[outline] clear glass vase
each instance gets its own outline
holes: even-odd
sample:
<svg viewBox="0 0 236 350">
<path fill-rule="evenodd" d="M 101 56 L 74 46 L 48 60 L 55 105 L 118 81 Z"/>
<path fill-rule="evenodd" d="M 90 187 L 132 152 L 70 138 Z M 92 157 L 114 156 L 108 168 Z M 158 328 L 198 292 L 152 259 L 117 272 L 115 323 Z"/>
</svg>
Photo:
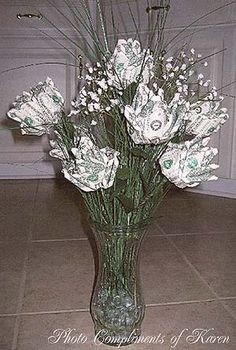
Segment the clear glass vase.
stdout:
<svg viewBox="0 0 236 350">
<path fill-rule="evenodd" d="M 100 225 L 93 225 L 93 231 L 96 239 L 98 255 L 98 270 L 91 302 L 91 313 L 94 323 L 96 341 L 113 346 L 118 346 L 127 345 L 134 342 L 141 335 L 141 324 L 144 317 L 145 310 L 145 306 L 140 284 L 139 267 L 139 254 L 141 243 L 146 231 L 146 224 L 132 226 L 104 228 Z"/>
</svg>

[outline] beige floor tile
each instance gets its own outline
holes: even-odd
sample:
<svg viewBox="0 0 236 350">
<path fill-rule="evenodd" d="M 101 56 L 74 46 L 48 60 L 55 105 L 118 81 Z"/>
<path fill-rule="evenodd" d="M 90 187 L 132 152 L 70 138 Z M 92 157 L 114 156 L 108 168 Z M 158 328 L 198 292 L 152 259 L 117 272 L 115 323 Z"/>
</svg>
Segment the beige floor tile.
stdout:
<svg viewBox="0 0 236 350">
<path fill-rule="evenodd" d="M 13 338 L 14 333 L 15 317 L 0 317 L 0 349 L 3 350 L 11 350 L 11 349 Z"/>
<path fill-rule="evenodd" d="M 231 310 L 235 316 L 235 320 L 236 318 L 236 298 L 232 299 L 224 300 L 224 302 Z"/>
<path fill-rule="evenodd" d="M 57 181 L 49 180 L 41 180 L 39 184 L 39 188 L 37 196 L 35 211 L 37 215 L 35 215 L 33 227 L 32 238 L 34 240 L 47 240 L 60 239 L 85 238 L 91 235 L 91 231 L 88 222 L 86 218 L 86 214 L 79 191 L 70 184 L 61 180 Z"/>
<path fill-rule="evenodd" d="M 161 229 L 159 229 L 159 228 L 155 223 L 156 220 L 153 220 L 153 221 L 149 227 L 147 233 L 146 237 L 153 236 L 163 236 L 163 233 Z"/>
<path fill-rule="evenodd" d="M 232 199 L 185 192 L 180 192 L 171 192 L 156 211 L 156 221 L 167 234 L 198 233 L 218 232 L 219 233 L 229 231 L 236 232 L 236 219 L 235 215 L 236 207 L 236 200 Z"/>
<path fill-rule="evenodd" d="M 187 327 L 175 348 L 179 350 L 189 350 L 193 349 L 200 350 L 210 349 L 223 350 L 231 350 L 235 349 L 235 322 L 227 312 L 216 302 L 207 303 L 200 303 L 153 307 L 147 309 L 142 328 L 142 342 L 125 347 L 128 350 L 140 349 L 141 350 L 149 350 L 156 349 L 171 350 L 171 338 L 179 334 Z M 54 349 L 58 350 L 71 349 L 89 349 L 107 349 L 112 348 L 104 345 L 98 346 L 94 341 L 94 333 L 92 320 L 88 312 L 78 312 L 76 313 L 69 313 L 38 315 L 22 316 L 18 341 L 17 350 L 49 350 Z M 188 338 L 196 328 L 200 328 L 208 330 L 214 327 L 214 331 L 208 331 L 209 335 L 229 336 L 229 344 L 203 344 L 200 338 L 194 345 L 187 342 L 191 340 Z M 77 336 L 78 340 L 80 333 L 85 343 L 72 344 L 64 338 L 55 337 L 54 331 L 57 329 L 65 330 L 63 329 L 74 329 L 71 334 Z M 147 337 L 155 337 L 158 339 L 163 339 L 163 343 L 150 343 Z M 205 343 L 207 336 L 202 338 Z M 54 344 L 48 342 L 54 342 Z"/>
<path fill-rule="evenodd" d="M 0 241 L 13 240 L 26 240 L 29 234 L 31 229 L 31 225 L 33 214 L 33 209 L 35 194 L 37 183 L 36 181 L 24 181 L 26 182 L 18 181 L 13 182 L 11 181 L 0 181 L 0 195 L 1 199 L 0 212 L 0 220 L 1 224 L 0 235 Z"/>
<path fill-rule="evenodd" d="M 22 179 L 16 180 L 2 180 L 1 178 L 0 185 L 0 194 L 3 195 L 3 194 L 7 195 L 7 197 L 11 196 L 12 194 L 16 195 L 18 194 L 22 194 L 26 195 L 27 194 L 31 195 L 31 191 L 33 191 L 37 186 L 39 180 L 28 180 Z"/>
<path fill-rule="evenodd" d="M 148 335 L 157 335 L 160 333 L 165 336 L 164 343 L 159 345 L 146 344 L 140 349 L 147 350 L 156 349 L 171 350 L 171 338 L 174 343 L 173 337 L 180 334 L 182 330 L 187 329 L 182 335 L 178 344 L 173 348 L 179 350 L 207 350 L 211 349 L 222 350 L 235 349 L 235 342 L 236 338 L 235 327 L 236 324 L 234 320 L 221 305 L 216 302 L 209 302 L 205 303 L 201 303 L 183 304 L 167 306 L 154 307 L 147 310 L 147 314 L 143 324 L 143 334 Z M 214 330 L 208 332 L 209 335 L 229 336 L 230 343 L 226 344 L 211 344 L 203 343 L 195 338 L 195 343 L 189 344 L 190 338 L 186 338 L 191 335 L 194 330 L 199 328 L 208 330 L 214 327 Z M 207 333 L 203 340 L 204 343 L 207 337 Z"/>
<path fill-rule="evenodd" d="M 200 210 L 196 208 L 186 208 L 178 203 L 176 205 L 176 209 L 170 208 L 162 209 L 162 212 L 157 212 L 157 216 L 156 223 L 164 230 L 166 234 L 174 234 L 197 233 L 213 233 L 236 232 L 236 216 L 234 215 L 235 211 L 228 211 L 223 205 L 221 209 L 214 210 L 214 214 L 211 210 Z"/>
<path fill-rule="evenodd" d="M 16 313 L 17 309 L 19 295 L 20 289 L 20 285 L 23 273 L 24 263 L 27 246 L 26 244 L 13 242 L 11 243 L 0 244 L 0 307 L 0 314 Z"/>
<path fill-rule="evenodd" d="M 94 278 L 94 266 L 92 250 L 88 241 L 70 241 L 65 242 L 56 242 L 34 243 L 29 256 L 28 271 L 27 275 L 23 311 L 69 310 L 88 307 Z"/>
<path fill-rule="evenodd" d="M 141 258 L 141 272 L 144 294 L 146 303 L 156 303 L 173 302 L 195 300 L 212 298 L 213 296 L 197 277 L 178 253 L 170 244 L 165 237 L 147 237 L 143 244 Z"/>
<path fill-rule="evenodd" d="M 236 234 L 213 235 L 199 235 L 172 237 L 174 243 L 179 247 L 189 260 L 219 296 L 224 297 L 232 297 L 236 296 L 236 257 L 235 253 L 236 243 Z"/>
</svg>

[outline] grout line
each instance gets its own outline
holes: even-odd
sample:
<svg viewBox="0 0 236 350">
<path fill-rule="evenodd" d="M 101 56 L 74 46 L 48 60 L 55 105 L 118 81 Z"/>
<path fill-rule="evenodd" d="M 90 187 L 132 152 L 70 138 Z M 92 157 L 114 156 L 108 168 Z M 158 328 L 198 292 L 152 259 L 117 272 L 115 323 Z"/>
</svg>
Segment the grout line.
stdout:
<svg viewBox="0 0 236 350">
<path fill-rule="evenodd" d="M 0 318 L 8 317 L 13 316 L 19 317 L 20 316 L 28 316 L 39 315 L 56 314 L 67 313 L 84 312 L 89 312 L 89 308 L 84 308 L 79 309 L 58 310 L 48 311 L 42 311 L 30 312 L 12 313 L 4 314 L 0 314 Z"/>
<path fill-rule="evenodd" d="M 184 301 L 168 302 L 160 303 L 156 303 L 146 304 L 146 307 L 150 307 L 163 306 L 180 305 L 190 304 L 201 303 L 212 302 L 217 300 L 213 298 L 209 298 L 211 299 L 194 300 Z"/>
<path fill-rule="evenodd" d="M 38 179 L 34 195 L 33 205 L 32 212 L 32 217 L 30 223 L 30 227 L 28 237 L 28 242 L 31 242 L 32 240 L 32 232 L 34 224 L 35 213 L 36 205 L 36 201 L 38 193 L 39 187 L 39 181 Z"/>
<path fill-rule="evenodd" d="M 219 297 L 219 299 L 224 300 L 232 300 L 236 299 L 236 296 L 232 297 Z"/>
<path fill-rule="evenodd" d="M 30 242 L 34 243 L 38 243 L 57 242 L 78 241 L 86 241 L 89 239 L 86 237 L 83 237 L 79 238 L 73 238 L 51 239 L 35 239 Z"/>
<path fill-rule="evenodd" d="M 24 259 L 22 277 L 21 275 L 21 280 L 19 288 L 19 293 L 18 297 L 17 310 L 16 314 L 17 316 L 15 323 L 13 335 L 12 345 L 11 350 L 15 350 L 17 349 L 17 345 L 19 332 L 20 323 L 20 319 L 19 315 L 21 314 L 22 309 L 25 290 L 26 281 L 28 265 L 29 255 L 29 251 L 31 243 L 32 234 L 32 230 L 34 221 L 35 210 L 36 204 L 36 197 L 38 192 L 39 182 L 38 180 L 37 182 L 33 199 L 33 204 L 32 213 L 31 219 L 29 223 L 29 230 L 28 234 L 27 239 L 28 244 Z"/>
<path fill-rule="evenodd" d="M 235 231 L 220 231 L 216 232 L 216 231 L 204 232 L 200 232 L 172 233 L 168 233 L 153 234 L 150 230 L 147 234 L 147 238 L 150 237 L 167 237 L 165 236 L 173 237 L 190 236 L 194 235 L 198 236 L 203 235 L 201 236 L 207 235 L 235 234 Z M 53 242 L 82 241 L 86 241 L 89 239 L 86 237 L 79 237 L 81 238 L 76 238 L 46 239 L 35 239 L 31 240 L 31 243 L 42 243 Z M 0 244 L 13 243 L 18 242 L 23 243 L 28 241 L 26 240 L 17 240 L 13 239 L 15 240 L 0 240 Z M 159 229 L 163 231 L 159 225 Z"/>
<path fill-rule="evenodd" d="M 28 256 L 29 258 L 28 252 L 28 248 L 30 247 L 27 247 L 24 259 L 22 277 L 21 275 L 21 280 L 19 288 L 18 302 L 17 305 L 17 311 L 15 315 L 17 316 L 15 323 L 13 335 L 12 345 L 11 350 L 16 350 L 18 335 L 19 331 L 20 321 L 19 315 L 22 309 L 24 293 L 25 289 L 26 277 L 26 271 L 28 263 Z"/>
<path fill-rule="evenodd" d="M 234 319 L 236 319 L 234 312 L 232 311 L 230 307 L 227 306 L 224 302 L 213 289 L 209 286 L 208 282 L 204 279 L 195 266 L 190 262 L 186 256 L 178 246 L 174 243 L 172 239 L 166 235 L 166 237 L 169 242 L 178 252 L 184 260 L 192 270 L 198 277 L 202 282 L 214 296 L 216 299 L 222 306 L 231 316 Z M 165 232 L 162 228 L 157 225 L 161 231 L 161 232 L 165 233 Z"/>
<path fill-rule="evenodd" d="M 168 233 L 154 234 L 150 232 L 147 233 L 147 238 L 150 237 L 165 237 L 167 236 L 172 237 L 193 236 L 200 236 L 200 235 L 204 236 L 211 235 L 233 234 L 236 232 L 234 231 L 221 231 L 215 232 L 217 231 L 203 232 L 195 232 L 189 233 L 191 232 L 183 233 Z M 82 241 L 86 241 L 89 239 L 86 237 L 83 237 L 79 238 L 71 238 L 51 239 L 35 239 L 31 240 L 31 243 L 42 243 L 59 242 Z M 0 244 L 13 243 L 17 242 L 22 243 L 23 241 L 23 243 L 27 242 L 27 240 L 23 240 L 17 239 L 19 240 L 13 239 L 15 240 L 0 240 Z"/>
</svg>

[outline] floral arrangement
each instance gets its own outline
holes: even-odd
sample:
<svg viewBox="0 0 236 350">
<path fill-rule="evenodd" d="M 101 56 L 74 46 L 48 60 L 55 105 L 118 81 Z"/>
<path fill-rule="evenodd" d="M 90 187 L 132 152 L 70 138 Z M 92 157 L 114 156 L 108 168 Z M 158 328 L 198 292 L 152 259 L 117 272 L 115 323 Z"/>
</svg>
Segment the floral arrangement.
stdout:
<svg viewBox="0 0 236 350">
<path fill-rule="evenodd" d="M 153 210 L 173 184 L 180 188 L 198 186 L 201 182 L 218 179 L 212 172 L 219 166 L 212 163 L 214 157 L 217 153 L 217 149 L 208 146 L 211 135 L 219 130 L 228 118 L 227 110 L 221 107 L 222 96 L 218 96 L 216 88 L 199 72 L 199 67 L 207 66 L 205 59 L 193 49 L 187 50 L 180 49 L 171 57 L 167 55 L 161 44 L 163 39 L 156 44 L 142 45 L 140 41 L 133 38 L 125 39 L 118 39 L 113 50 L 109 48 L 103 24 L 104 42 L 93 34 L 95 46 L 100 45 L 99 50 L 100 58 L 96 61 L 87 63 L 83 85 L 72 105 L 71 113 L 65 114 L 64 99 L 50 78 L 17 98 L 12 109 L 8 112 L 8 116 L 20 123 L 22 134 L 41 136 L 45 133 L 50 135 L 51 155 L 61 161 L 63 175 L 78 188 L 88 208 L 92 221 L 110 225 L 124 225 L 135 224 L 149 219 Z M 167 15 L 169 2 L 162 2 L 163 18 Z M 163 37 L 164 23 L 161 28 L 159 38 Z M 97 1 L 98 9 L 102 11 Z M 101 25 L 104 19 L 101 15 Z"/>
<path fill-rule="evenodd" d="M 114 44 L 110 43 L 106 27 L 106 17 L 99 0 L 95 0 L 100 23 L 100 33 L 96 31 L 89 8 L 84 0 L 80 0 L 83 12 L 70 5 L 70 0 L 63 0 L 89 37 L 84 52 L 88 60 L 78 95 L 72 102 L 71 112 L 67 113 L 64 104 L 64 99 L 50 78 L 18 97 L 8 113 L 9 117 L 20 123 L 21 134 L 38 136 L 49 134 L 51 148 L 50 155 L 60 160 L 64 177 L 76 186 L 80 192 L 90 215 L 98 249 L 99 267 L 91 303 L 91 313 L 94 323 L 96 337 L 106 344 L 118 346 L 134 343 L 140 336 L 145 307 L 137 272 L 139 249 L 153 211 L 173 185 L 182 188 L 198 186 L 203 181 L 217 180 L 214 171 L 218 166 L 212 162 L 218 150 L 208 145 L 212 134 L 218 131 L 228 118 L 227 110 L 221 106 L 222 98 L 209 80 L 205 79 L 202 70 L 207 64 L 206 57 L 185 46 L 178 48 L 172 56 L 168 52 L 169 46 L 184 30 L 166 43 L 164 39 L 164 29 L 170 5 L 170 0 L 159 0 L 157 6 L 147 8 L 149 22 L 154 18 L 154 24 L 150 26 L 146 44 L 139 37 L 139 30 L 128 2 L 127 3 L 136 31 L 134 37 L 126 38 L 118 38 L 114 17 L 115 13 L 111 11 Z M 46 0 L 65 18 L 65 14 L 49 0 Z M 158 10 L 156 18 L 149 13 L 154 9 Z M 62 45 L 73 57 L 74 53 Z M 75 64 L 81 71 L 81 62 Z M 66 34 L 65 38 L 75 44 Z M 79 42 L 79 50 L 84 49 Z M 110 340 L 115 338 L 114 342 L 110 344 Z M 97 54 L 94 59 L 94 50 Z"/>
</svg>

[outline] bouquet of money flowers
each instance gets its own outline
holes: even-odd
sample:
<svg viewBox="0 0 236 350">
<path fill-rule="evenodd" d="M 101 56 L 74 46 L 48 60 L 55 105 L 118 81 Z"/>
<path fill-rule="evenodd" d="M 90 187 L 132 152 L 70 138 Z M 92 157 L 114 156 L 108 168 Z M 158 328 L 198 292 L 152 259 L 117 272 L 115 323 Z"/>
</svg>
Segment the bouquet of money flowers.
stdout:
<svg viewBox="0 0 236 350">
<path fill-rule="evenodd" d="M 149 49 L 143 49 L 139 41 L 131 39 L 119 39 L 116 46 L 108 59 L 87 66 L 84 85 L 79 92 L 78 98 L 72 102 L 73 108 L 69 115 L 65 115 L 63 98 L 50 78 L 16 99 L 14 106 L 8 113 L 9 117 L 19 122 L 23 134 L 40 136 L 46 133 L 50 134 L 52 148 L 50 155 L 61 160 L 63 175 L 79 189 L 89 210 L 92 220 L 111 225 L 132 224 L 149 218 L 152 210 L 163 196 L 171 183 L 180 188 L 196 186 L 204 181 L 217 179 L 212 173 L 218 166 L 211 162 L 218 150 L 208 146 L 211 134 L 218 131 L 228 117 L 226 109 L 221 107 L 221 96 L 217 95 L 216 87 L 210 87 L 210 80 L 205 80 L 202 73 L 196 75 L 195 66 L 202 61 L 201 55 L 196 53 L 193 49 L 189 52 L 180 51 L 177 57 L 158 56 L 155 60 Z"/>
<path fill-rule="evenodd" d="M 139 246 L 145 230 L 145 223 L 149 220 L 154 209 L 160 202 L 173 184 L 180 188 L 198 186 L 202 181 L 217 180 L 214 171 L 218 166 L 212 162 L 218 150 L 209 146 L 210 138 L 228 118 L 227 110 L 221 107 L 222 98 L 209 80 L 205 79 L 201 69 L 207 66 L 206 59 L 192 49 L 179 48 L 173 56 L 167 55 L 163 36 L 165 19 L 169 10 L 169 1 L 161 1 L 159 24 L 154 30 L 159 33 L 156 37 L 151 33 L 146 45 L 136 38 L 121 38 L 116 40 L 115 46 L 109 45 L 99 0 L 97 5 L 102 30 L 100 38 L 94 30 L 88 8 L 84 5 L 85 14 L 87 15 L 88 31 L 92 38 L 98 59 L 86 64 L 83 83 L 69 114 L 65 112 L 63 98 L 50 78 L 17 98 L 12 109 L 8 112 L 8 116 L 20 123 L 22 134 L 39 136 L 49 133 L 51 149 L 50 155 L 60 160 L 64 177 L 75 185 L 81 193 L 88 210 L 93 225 L 100 255 L 100 271 L 91 305 L 96 330 L 106 344 L 105 336 L 117 336 L 125 344 L 135 341 L 130 336 L 139 336 L 140 326 L 144 313 L 144 306 L 136 272 L 136 264 Z"/>
</svg>

